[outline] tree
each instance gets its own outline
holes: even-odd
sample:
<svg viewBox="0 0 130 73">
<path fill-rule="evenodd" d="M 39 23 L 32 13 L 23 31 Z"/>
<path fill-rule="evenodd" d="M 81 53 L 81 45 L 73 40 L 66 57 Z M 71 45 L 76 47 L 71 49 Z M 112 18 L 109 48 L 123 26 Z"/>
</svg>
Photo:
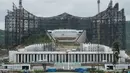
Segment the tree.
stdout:
<svg viewBox="0 0 130 73">
<path fill-rule="evenodd" d="M 114 64 L 117 64 L 119 59 L 120 50 L 120 46 L 119 41 L 118 43 L 117 41 L 113 43 L 113 54 L 114 58 L 113 56 L 114 60 L 113 58 L 114 62 L 113 60 Z"/>
<path fill-rule="evenodd" d="M 116 69 L 116 67 L 115 65 L 118 63 L 120 51 L 120 43 L 117 41 L 113 43 L 113 50 L 112 48 L 113 54 L 113 63 Z"/>
</svg>

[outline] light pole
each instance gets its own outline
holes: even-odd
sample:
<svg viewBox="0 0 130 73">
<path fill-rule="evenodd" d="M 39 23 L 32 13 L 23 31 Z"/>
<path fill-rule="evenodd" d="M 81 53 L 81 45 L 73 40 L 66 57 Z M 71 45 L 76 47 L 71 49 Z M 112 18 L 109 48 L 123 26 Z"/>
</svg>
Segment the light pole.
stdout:
<svg viewBox="0 0 130 73">
<path fill-rule="evenodd" d="M 99 69 L 99 49 L 100 39 L 100 16 L 99 19 L 96 20 L 99 21 L 98 23 L 97 21 L 97 28 L 98 40 L 98 47 L 97 45 L 98 53 L 98 71 Z M 98 8 L 98 15 L 100 12 L 100 0 L 97 0 Z"/>
</svg>

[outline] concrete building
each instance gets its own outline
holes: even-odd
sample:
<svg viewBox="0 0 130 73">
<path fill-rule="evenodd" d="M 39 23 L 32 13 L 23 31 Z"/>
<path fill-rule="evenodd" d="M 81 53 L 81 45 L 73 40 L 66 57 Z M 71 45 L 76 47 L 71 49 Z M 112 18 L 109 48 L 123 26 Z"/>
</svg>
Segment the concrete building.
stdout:
<svg viewBox="0 0 130 73">
<path fill-rule="evenodd" d="M 42 45 L 34 45 L 28 46 L 24 48 L 20 49 L 17 51 L 9 51 L 9 62 L 14 63 L 34 63 L 47 61 L 45 62 L 50 63 L 69 63 L 67 62 L 72 63 L 81 63 L 79 64 L 88 63 L 113 63 L 113 52 L 111 48 L 107 46 L 94 44 L 83 44 L 79 47 L 81 47 L 80 50 L 73 50 L 59 51 L 49 50 L 45 50 L 44 45 L 45 44 L 40 44 Z M 126 51 L 121 50 L 120 52 L 120 56 L 121 58 L 119 59 L 119 63 L 125 63 L 125 59 L 130 59 L 128 55 L 124 52 Z M 37 51 L 35 50 L 36 48 L 37 50 Z M 99 45 L 99 49 L 98 47 Z M 37 49 L 38 48 L 40 49 Z"/>
</svg>

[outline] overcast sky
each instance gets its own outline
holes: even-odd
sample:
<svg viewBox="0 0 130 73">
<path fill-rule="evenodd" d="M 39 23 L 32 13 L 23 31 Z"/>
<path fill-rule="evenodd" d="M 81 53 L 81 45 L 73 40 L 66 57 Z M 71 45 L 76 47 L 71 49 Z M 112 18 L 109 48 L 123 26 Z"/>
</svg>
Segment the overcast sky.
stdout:
<svg viewBox="0 0 130 73">
<path fill-rule="evenodd" d="M 64 12 L 66 12 L 73 15 L 77 16 L 86 17 L 93 16 L 97 14 L 97 0 L 23 0 L 23 7 L 30 12 L 38 16 L 44 16 L 42 17 L 49 16 L 53 16 L 58 15 Z M 18 7 L 19 0 L 0 0 L 0 29 L 4 29 L 4 22 L 5 16 L 7 13 L 7 9 L 12 10 L 12 2 L 14 2 Z M 130 0 L 113 0 L 113 4 L 117 3 L 118 1 L 120 8 L 120 9 L 125 8 L 125 13 L 127 21 L 128 20 L 130 20 Z M 101 0 L 101 11 L 105 10 L 107 7 L 110 1 L 111 0 Z"/>
</svg>

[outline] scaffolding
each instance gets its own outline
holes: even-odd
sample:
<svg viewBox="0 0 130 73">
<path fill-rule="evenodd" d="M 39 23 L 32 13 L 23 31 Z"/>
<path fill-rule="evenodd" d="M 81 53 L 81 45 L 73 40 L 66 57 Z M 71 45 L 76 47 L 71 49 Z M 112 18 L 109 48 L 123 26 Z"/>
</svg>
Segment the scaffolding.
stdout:
<svg viewBox="0 0 130 73">
<path fill-rule="evenodd" d="M 17 46 L 23 43 L 26 37 L 27 39 L 29 36 L 36 35 L 41 33 L 46 34 L 45 30 L 52 30 L 61 28 L 66 29 L 73 29 L 82 30 L 86 30 L 86 36 L 87 38 L 86 43 L 89 42 L 94 43 L 98 43 L 98 39 L 100 40 L 99 44 L 102 44 L 111 47 L 113 42 L 116 40 L 118 40 L 120 41 L 122 45 L 121 46 L 122 49 L 125 49 L 126 45 L 125 38 L 125 24 L 126 20 L 125 18 L 124 9 L 119 10 L 119 5 L 117 2 L 114 7 L 111 1 L 110 2 L 107 9 L 101 12 L 99 11 L 100 12 L 96 15 L 92 17 L 80 17 L 71 15 L 67 13 L 64 13 L 57 16 L 51 17 L 38 17 L 27 11 L 22 5 L 22 0 L 20 0 L 19 3 L 19 7 L 17 7 L 13 2 L 13 9 L 12 11 L 8 10 L 7 14 L 5 17 L 5 43 L 7 48 L 10 48 L 14 46 Z M 96 27 L 98 24 L 100 28 Z M 99 34 L 100 38 L 98 38 L 98 34 Z M 99 33 L 96 32 L 100 31 Z"/>
</svg>

